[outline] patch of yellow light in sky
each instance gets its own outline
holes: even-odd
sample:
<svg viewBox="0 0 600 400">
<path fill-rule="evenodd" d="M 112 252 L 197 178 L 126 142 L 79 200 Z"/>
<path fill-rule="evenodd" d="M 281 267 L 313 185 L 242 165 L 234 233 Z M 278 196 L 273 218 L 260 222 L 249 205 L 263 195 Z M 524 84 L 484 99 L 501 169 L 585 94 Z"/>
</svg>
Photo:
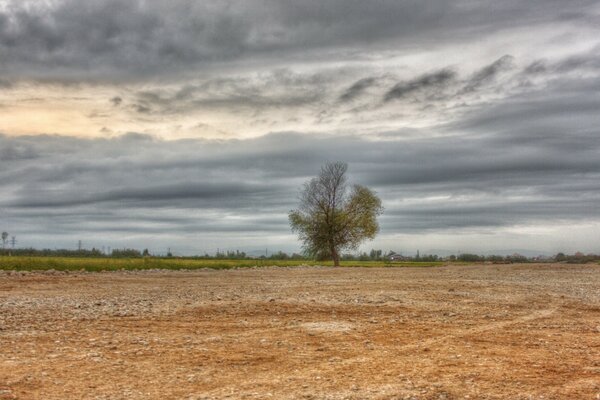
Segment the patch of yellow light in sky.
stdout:
<svg viewBox="0 0 600 400">
<path fill-rule="evenodd" d="M 68 86 L 23 84 L 0 92 L 0 132 L 10 135 L 25 135 L 54 134 L 81 137 L 109 137 L 131 132 L 143 133 L 166 139 L 196 138 L 223 139 L 256 137 L 275 130 L 298 130 L 307 128 L 294 116 L 301 113 L 297 110 L 290 111 L 274 110 L 265 111 L 260 117 L 253 109 L 231 110 L 227 107 L 190 110 L 178 113 L 156 114 L 141 113 L 136 111 L 135 93 L 139 88 L 127 87 L 79 85 Z M 122 98 L 121 104 L 115 105 L 109 100 L 117 96 Z"/>
<path fill-rule="evenodd" d="M 0 96 L 0 131 L 6 134 L 15 135 L 55 134 L 85 137 L 98 136 L 102 127 L 90 117 L 99 99 L 81 93 L 81 90 L 70 88 L 37 86 L 24 84 L 3 92 Z"/>
<path fill-rule="evenodd" d="M 26 135 L 53 134 L 82 137 L 108 137 L 131 132 L 145 133 L 166 139 L 176 139 L 188 137 L 222 138 L 244 136 L 230 132 L 244 131 L 242 121 L 229 113 L 216 110 L 212 112 L 193 112 L 188 114 L 163 116 L 142 114 L 135 111 L 132 101 L 127 97 L 128 89 L 105 86 L 48 86 L 23 84 L 0 92 L 0 132 L 10 135 Z M 123 103 L 117 106 L 111 103 L 110 99 L 117 96 L 123 97 Z"/>
<path fill-rule="evenodd" d="M 139 97 L 140 91 L 156 89 L 145 85 L 63 85 L 22 83 L 0 92 L 0 132 L 10 135 L 24 135 L 53 134 L 82 137 L 112 137 L 131 132 L 147 134 L 167 140 L 190 138 L 223 139 L 241 139 L 260 136 L 272 132 L 292 131 L 308 133 L 337 133 L 348 134 L 359 129 L 364 133 L 384 131 L 409 125 L 414 127 L 427 126 L 431 121 L 417 113 L 407 116 L 399 115 L 395 103 L 381 110 L 367 110 L 362 115 L 337 108 L 334 101 L 291 105 L 280 105 L 275 101 L 268 105 L 237 102 L 219 104 L 219 101 L 202 103 L 189 102 L 178 108 L 169 104 L 144 103 Z M 117 97 L 122 99 L 117 105 L 110 100 Z M 140 112 L 140 106 L 145 107 L 149 112 Z"/>
<path fill-rule="evenodd" d="M 25 107 L 17 105 L 3 107 L 0 114 L 0 131 L 8 134 L 19 135 L 54 134 L 77 136 L 88 136 L 84 133 L 91 131 L 90 120 L 78 110 L 43 105 L 39 106 L 29 106 Z"/>
<path fill-rule="evenodd" d="M 218 139 L 245 138 L 259 136 L 274 130 L 298 130 L 300 124 L 289 115 L 299 111 L 267 110 L 259 117 L 254 109 L 232 110 L 225 106 L 219 107 L 193 109 L 175 113 L 141 113 L 136 110 L 136 93 L 141 87 L 129 86 L 118 87 L 111 85 L 74 85 L 70 86 L 23 83 L 0 92 L 0 132 L 10 135 L 26 135 L 53 134 L 82 137 L 108 137 L 120 135 L 130 132 L 144 133 L 165 139 L 198 138 Z M 122 102 L 116 106 L 110 101 L 115 97 L 122 97 Z"/>
</svg>

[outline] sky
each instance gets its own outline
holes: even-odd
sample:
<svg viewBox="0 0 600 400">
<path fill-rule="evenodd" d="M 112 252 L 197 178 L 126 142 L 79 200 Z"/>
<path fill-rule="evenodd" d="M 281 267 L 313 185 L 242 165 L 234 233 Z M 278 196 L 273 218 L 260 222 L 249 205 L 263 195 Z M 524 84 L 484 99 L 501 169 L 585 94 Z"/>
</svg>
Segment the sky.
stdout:
<svg viewBox="0 0 600 400">
<path fill-rule="evenodd" d="M 75 248 L 80 239 L 84 247 L 147 248 L 156 253 L 201 254 L 222 249 L 299 251 L 300 245 L 288 226 L 287 213 L 298 205 L 299 190 L 326 162 L 343 161 L 349 164 L 349 180 L 375 190 L 384 203 L 380 235 L 363 246 L 411 254 L 431 252 L 522 253 L 600 252 L 600 4 L 596 0 L 460 1 L 422 0 L 217 0 L 212 2 L 135 0 L 0 0 L 0 230 L 8 231 L 22 247 Z"/>
</svg>

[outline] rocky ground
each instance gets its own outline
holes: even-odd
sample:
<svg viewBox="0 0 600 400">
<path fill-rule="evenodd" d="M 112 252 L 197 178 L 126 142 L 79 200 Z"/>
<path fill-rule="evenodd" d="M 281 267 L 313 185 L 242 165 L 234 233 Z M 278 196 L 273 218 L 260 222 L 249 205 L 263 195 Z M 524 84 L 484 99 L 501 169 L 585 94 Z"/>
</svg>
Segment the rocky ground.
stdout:
<svg viewBox="0 0 600 400">
<path fill-rule="evenodd" d="M 25 399 L 345 399 L 600 399 L 600 265 L 482 265 L 433 268 L 276 268 L 211 271 L 155 271 L 99 273 L 0 273 L 0 400 Z"/>
</svg>

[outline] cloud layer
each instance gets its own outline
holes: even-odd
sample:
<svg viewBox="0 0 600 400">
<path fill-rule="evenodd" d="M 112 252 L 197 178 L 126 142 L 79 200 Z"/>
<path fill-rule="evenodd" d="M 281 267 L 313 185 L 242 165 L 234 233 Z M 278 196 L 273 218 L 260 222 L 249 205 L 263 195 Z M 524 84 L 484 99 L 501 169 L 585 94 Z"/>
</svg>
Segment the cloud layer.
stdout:
<svg viewBox="0 0 600 400">
<path fill-rule="evenodd" d="M 514 0 L 501 2 L 483 1 L 475 3 L 468 1 L 447 2 L 435 0 L 404 1 L 380 0 L 373 2 L 338 0 L 319 1 L 267 0 L 236 0 L 209 2 L 175 0 L 168 3 L 156 0 L 101 0 L 83 3 L 77 0 L 5 1 L 0 6 L 0 52 L 3 56 L 2 73 L 19 77 L 28 76 L 42 78 L 75 79 L 101 78 L 105 79 L 134 78 L 141 79 L 148 74 L 173 75 L 209 65 L 245 61 L 272 62 L 280 58 L 308 57 L 324 58 L 324 54 L 357 52 L 368 46 L 386 50 L 392 48 L 399 50 L 419 46 L 435 46 L 493 34 L 506 30 L 535 25 L 576 23 L 593 25 L 598 22 L 598 15 L 590 12 L 597 3 L 592 0 L 578 0 L 569 2 L 568 6 L 558 0 L 542 0 L 526 3 Z"/>
<path fill-rule="evenodd" d="M 382 220 L 382 234 L 375 245 L 398 250 L 418 247 L 485 250 L 520 246 L 549 251 L 577 249 L 596 251 L 600 193 L 600 114 L 600 6 L 593 0 L 558 1 L 462 1 L 234 0 L 207 2 L 184 0 L 13 1 L 0 0 L 0 163 L 0 227 L 18 235 L 24 245 L 69 246 L 82 239 L 91 245 L 171 247 L 187 254 L 227 247 L 277 246 L 287 249 L 298 249 L 287 225 L 286 213 L 295 206 L 297 190 L 325 161 L 347 160 L 354 181 L 372 187 L 382 196 L 386 210 Z"/>
<path fill-rule="evenodd" d="M 69 238 L 106 236 L 106 241 L 114 246 L 121 240 L 141 245 L 155 235 L 168 235 L 183 248 L 198 251 L 210 247 L 194 241 L 221 235 L 221 246 L 250 245 L 244 234 L 276 243 L 282 238 L 290 241 L 286 213 L 296 206 L 298 190 L 303 182 L 318 172 L 318 166 L 327 161 L 341 159 L 349 162 L 352 180 L 372 187 L 382 196 L 386 210 L 382 223 L 382 236 L 389 244 L 395 234 L 427 235 L 433 232 L 454 234 L 475 229 L 500 229 L 520 225 L 545 226 L 571 222 L 598 222 L 600 198 L 600 145 L 597 128 L 600 118 L 596 113 L 581 114 L 579 127 L 574 131 L 571 125 L 570 96 L 562 94 L 553 99 L 530 97 L 519 102 L 515 100 L 463 119 L 458 126 L 446 126 L 446 135 L 434 138 L 399 139 L 389 133 L 375 139 L 353 136 L 277 133 L 254 139 L 221 141 L 201 140 L 162 141 L 140 134 L 129 134 L 113 139 L 84 139 L 50 136 L 0 137 L 0 158 L 9 168 L 0 173 L 2 196 L 3 223 L 18 227 L 22 236 L 43 235 Z M 588 106 L 600 106 L 600 99 L 597 95 Z M 516 113 L 520 116 L 518 124 L 511 123 Z M 487 134 L 481 135 L 483 123 Z"/>
</svg>

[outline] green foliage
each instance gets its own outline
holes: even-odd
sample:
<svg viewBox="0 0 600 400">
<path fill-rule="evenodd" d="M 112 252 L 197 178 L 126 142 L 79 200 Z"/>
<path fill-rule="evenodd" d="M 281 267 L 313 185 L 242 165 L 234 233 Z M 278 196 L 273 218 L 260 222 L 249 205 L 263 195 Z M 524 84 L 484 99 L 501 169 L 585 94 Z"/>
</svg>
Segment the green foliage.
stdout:
<svg viewBox="0 0 600 400">
<path fill-rule="evenodd" d="M 127 258 L 129 258 L 142 257 L 142 253 L 138 250 L 136 249 L 132 249 L 127 248 L 123 249 L 113 249 L 111 255 L 112 253 L 112 257 Z"/>
<path fill-rule="evenodd" d="M 290 211 L 289 218 L 290 224 L 293 232 L 297 233 L 306 254 L 318 260 L 325 259 L 333 259 L 334 265 L 339 265 L 341 250 L 356 250 L 362 242 L 368 239 L 373 239 L 380 229 L 376 218 L 383 212 L 381 201 L 374 192 L 367 188 L 356 184 L 348 191 L 345 174 L 347 170 L 347 163 L 329 163 L 322 167 L 320 174 L 305 184 L 301 195 L 299 209 Z"/>
<path fill-rule="evenodd" d="M 585 254 L 578 252 L 571 255 L 566 255 L 563 253 L 559 253 L 554 257 L 555 261 L 560 262 L 565 262 L 571 264 L 582 264 L 600 261 L 600 255 L 594 254 Z"/>
<path fill-rule="evenodd" d="M 375 260 L 380 260 L 382 256 L 382 250 L 378 250 L 372 249 L 369 255 L 370 259 Z"/>
<path fill-rule="evenodd" d="M 458 261 L 469 262 L 480 262 L 485 260 L 485 257 L 474 254 L 464 253 L 466 254 L 460 254 L 457 258 Z"/>
<path fill-rule="evenodd" d="M 0 270 L 36 271 L 43 270 L 74 271 L 84 270 L 92 272 L 99 271 L 134 270 L 157 269 L 188 270 L 209 268 L 210 269 L 220 269 L 266 267 L 272 266 L 289 267 L 304 265 L 311 266 L 319 265 L 332 266 L 333 262 L 322 262 L 302 260 L 274 260 L 266 259 L 262 260 L 252 259 L 239 260 L 221 259 L 175 258 L 157 258 L 153 257 L 137 258 L 113 258 L 109 257 L 97 258 L 88 257 L 84 258 L 66 257 L 25 257 L 5 256 L 0 258 Z M 342 261 L 341 266 L 348 267 L 426 267 L 442 266 L 443 262 L 410 262 L 386 263 L 379 261 L 366 261 L 362 262 L 352 261 Z"/>
<path fill-rule="evenodd" d="M 420 255 L 417 260 L 418 261 L 428 262 L 429 261 L 437 261 L 439 257 L 437 255 L 431 254 L 428 254 L 424 255 Z"/>
</svg>

